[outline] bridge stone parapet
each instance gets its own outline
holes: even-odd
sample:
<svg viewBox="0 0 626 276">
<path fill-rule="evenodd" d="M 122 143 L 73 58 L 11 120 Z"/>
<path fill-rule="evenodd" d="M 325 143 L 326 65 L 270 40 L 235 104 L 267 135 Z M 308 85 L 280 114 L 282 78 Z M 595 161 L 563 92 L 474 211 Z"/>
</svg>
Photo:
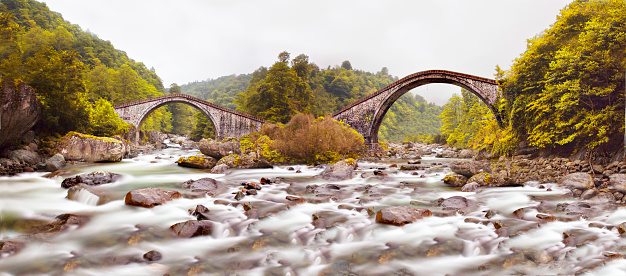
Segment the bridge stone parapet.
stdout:
<svg viewBox="0 0 626 276">
<path fill-rule="evenodd" d="M 265 120 L 240 112 L 234 111 L 212 103 L 184 94 L 171 94 L 162 96 L 114 106 L 115 111 L 122 120 L 136 127 L 136 141 L 139 141 L 139 133 L 142 125 L 146 118 L 156 109 L 164 105 L 172 103 L 184 103 L 196 108 L 209 117 L 213 124 L 215 129 L 216 139 L 222 139 L 226 137 L 240 137 L 260 129 Z"/>
<path fill-rule="evenodd" d="M 345 122 L 353 128 L 363 136 L 368 144 L 373 144 L 378 143 L 378 131 L 385 115 L 394 102 L 404 94 L 412 89 L 422 85 L 434 83 L 446 83 L 456 85 L 466 89 L 478 96 L 490 109 L 495 116 L 499 124 L 502 125 L 501 119 L 495 109 L 494 105 L 497 101 L 500 94 L 498 85 L 495 80 L 444 70 L 430 70 L 412 74 L 401 79 L 355 102 L 332 115 L 334 119 Z"/>
</svg>

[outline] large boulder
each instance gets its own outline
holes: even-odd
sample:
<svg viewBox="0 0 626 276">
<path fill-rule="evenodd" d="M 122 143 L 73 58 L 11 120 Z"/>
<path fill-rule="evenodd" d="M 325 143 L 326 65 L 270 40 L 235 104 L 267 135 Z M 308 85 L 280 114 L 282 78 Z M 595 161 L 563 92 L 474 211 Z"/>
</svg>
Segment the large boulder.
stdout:
<svg viewBox="0 0 626 276">
<path fill-rule="evenodd" d="M 82 183 L 86 185 L 93 186 L 104 184 L 112 183 L 120 179 L 121 179 L 122 175 L 104 171 L 97 171 L 94 172 L 76 175 L 77 176 L 64 179 L 62 183 L 62 187 L 66 189 L 77 185 Z"/>
<path fill-rule="evenodd" d="M 205 155 L 210 156 L 218 160 L 226 156 L 235 154 L 236 155 L 241 154 L 240 145 L 239 140 L 232 138 L 227 138 L 222 141 L 217 141 L 210 139 L 202 139 L 199 143 L 199 148 L 201 152 Z"/>
<path fill-rule="evenodd" d="M 223 193 L 227 191 L 227 188 L 225 184 L 214 179 L 206 177 L 208 178 L 203 178 L 196 180 L 189 180 L 184 182 L 179 185 L 184 188 L 189 189 L 193 192 L 205 194 L 211 196 L 215 196 Z"/>
<path fill-rule="evenodd" d="M 31 151 L 25 150 L 21 149 L 23 150 L 19 150 L 11 151 L 9 154 L 9 158 L 16 161 L 29 165 L 33 165 L 39 163 L 41 160 L 40 156 L 36 153 Z"/>
<path fill-rule="evenodd" d="M 174 199 L 180 198 L 181 194 L 177 191 L 168 191 L 157 188 L 149 187 L 128 192 L 125 197 L 125 204 L 128 205 L 142 207 L 147 208 L 151 208 L 165 203 Z"/>
<path fill-rule="evenodd" d="M 185 167 L 203 169 L 209 169 L 213 168 L 216 164 L 217 160 L 212 157 L 208 156 L 194 155 L 196 156 L 184 156 L 179 158 L 176 163 L 180 166 Z"/>
<path fill-rule="evenodd" d="M 466 183 L 470 183 L 474 182 L 477 183 L 481 186 L 496 187 L 505 186 L 507 183 L 499 176 L 495 174 L 485 173 L 479 173 L 474 175 L 466 181 L 468 182 Z"/>
<path fill-rule="evenodd" d="M 0 147 L 11 141 L 18 140 L 35 125 L 41 115 L 42 107 L 40 100 L 36 96 L 34 89 L 22 82 L 10 80 L 6 80 L 1 83 L 0 98 L 0 110 L 2 110 L 0 120 Z"/>
<path fill-rule="evenodd" d="M 418 209 L 408 206 L 397 206 L 393 207 L 390 207 L 379 210 L 376 214 L 376 222 L 383 224 L 388 224 L 400 226 L 410 223 L 414 222 L 425 217 L 432 215 L 431 211 L 427 209 Z"/>
<path fill-rule="evenodd" d="M 467 161 L 455 161 L 450 164 L 450 168 L 453 172 L 464 176 L 470 179 L 474 175 L 480 173 L 491 173 L 492 171 L 489 162 Z"/>
<path fill-rule="evenodd" d="M 568 188 L 571 189 L 587 190 L 595 187 L 593 179 L 589 174 L 581 172 L 577 172 L 579 173 L 575 173 L 569 174 L 564 176 L 559 179 L 559 184 Z"/>
<path fill-rule="evenodd" d="M 446 175 L 444 178 L 444 183 L 450 186 L 455 187 L 463 187 L 467 182 L 468 178 L 462 175 L 454 173 L 453 173 Z"/>
<path fill-rule="evenodd" d="M 610 179 L 608 187 L 611 191 L 617 191 L 622 193 L 626 193 L 626 174 L 612 174 L 611 176 L 610 174 Z"/>
<path fill-rule="evenodd" d="M 53 156 L 47 159 L 45 163 L 46 165 L 46 170 L 52 172 L 56 171 L 60 169 L 66 165 L 66 161 L 64 157 L 60 154 L 58 153 Z"/>
<path fill-rule="evenodd" d="M 247 169 L 252 168 L 261 168 L 265 167 L 266 163 L 262 162 L 263 161 L 256 160 L 252 157 L 248 155 L 237 155 L 234 154 L 225 156 L 218 161 L 216 165 L 217 166 L 224 164 L 230 168 L 243 168 Z"/>
<path fill-rule="evenodd" d="M 349 179 L 354 176 L 354 171 L 357 166 L 357 162 L 352 159 L 347 159 L 349 160 L 340 161 L 334 164 L 323 172 L 322 171 L 321 178 L 332 181 L 337 181 Z"/>
<path fill-rule="evenodd" d="M 211 221 L 201 220 L 203 221 L 192 220 L 188 220 L 188 221 L 177 223 L 171 226 L 170 229 L 171 233 L 175 236 L 183 238 L 190 238 L 198 236 L 204 236 L 212 234 L 213 227 L 213 223 Z"/>
<path fill-rule="evenodd" d="M 58 144 L 56 150 L 59 153 L 63 155 L 66 160 L 73 161 L 98 162 L 117 162 L 121 161 L 126 151 L 126 147 L 122 141 L 116 139 L 104 137 L 98 137 L 74 132 L 70 132 L 64 136 Z"/>
<path fill-rule="evenodd" d="M 87 185 L 81 183 L 68 189 L 68 192 L 66 198 L 72 200 L 81 202 L 92 205 L 100 205 L 115 200 L 113 193 L 107 190 L 100 188 Z"/>
</svg>

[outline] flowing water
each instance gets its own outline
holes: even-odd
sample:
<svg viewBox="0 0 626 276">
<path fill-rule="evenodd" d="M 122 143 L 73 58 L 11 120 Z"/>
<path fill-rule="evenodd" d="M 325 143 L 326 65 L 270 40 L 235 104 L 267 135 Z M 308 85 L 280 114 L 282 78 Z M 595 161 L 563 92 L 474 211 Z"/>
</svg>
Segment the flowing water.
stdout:
<svg viewBox="0 0 626 276">
<path fill-rule="evenodd" d="M 179 167 L 174 163 L 180 156 L 198 153 L 176 147 L 116 163 L 67 166 L 69 173 L 61 177 L 45 178 L 43 173 L 24 173 L 16 176 L 0 178 L 0 241 L 22 241 L 26 246 L 17 253 L 0 255 L 0 275 L 339 275 L 489 275 L 552 274 L 625 275 L 626 261 L 621 256 L 626 248 L 617 226 L 626 220 L 626 209 L 601 202 L 593 203 L 579 216 L 574 207 L 564 210 L 562 206 L 574 206 L 575 199 L 554 183 L 529 183 L 522 187 L 489 188 L 475 193 L 447 187 L 441 180 L 449 170 L 445 165 L 452 160 L 424 157 L 421 164 L 432 168 L 416 171 L 400 171 L 391 164 L 407 164 L 401 160 L 377 163 L 360 162 L 354 178 L 342 181 L 327 181 L 317 177 L 325 168 L 305 166 L 278 166 L 271 169 L 248 169 L 232 170 L 226 175 Z M 214 197 L 180 198 L 150 209 L 124 205 L 125 193 L 139 188 L 152 187 L 185 192 L 177 183 L 209 176 L 228 185 L 229 191 Z M 108 171 L 124 175 L 117 182 L 100 186 L 111 194 L 113 200 L 101 205 L 93 194 L 85 192 L 73 200 L 66 199 L 67 190 L 61 187 L 63 178 L 92 171 Z M 189 211 L 200 204 L 208 208 L 214 225 L 211 235 L 186 239 L 173 237 L 168 230 L 175 223 L 196 219 Z M 375 212 L 383 207 L 403 205 L 430 209 L 435 215 L 402 226 L 385 225 L 375 222 Z M 29 232 L 28 223 L 43 224 L 55 221 L 56 216 L 68 213 L 90 216 L 87 223 L 50 234 Z M 275 179 L 276 183 L 264 185 L 257 195 L 248 195 L 238 201 L 233 198 L 244 182 L 258 182 L 263 177 Z M 473 207 L 450 212 L 432 202 L 453 196 L 463 196 L 473 203 Z M 323 187 L 334 183 L 332 197 L 316 196 L 310 187 Z M 151 262 L 143 259 L 143 254 L 153 250 L 160 252 L 163 259 Z M 297 205 L 285 198 L 291 195 L 303 195 L 308 201 Z M 256 216 L 245 211 L 246 206 L 257 206 Z M 540 219 L 542 215 L 555 215 L 556 220 Z M 386 175 L 373 175 L 376 170 L 382 170 Z"/>
</svg>

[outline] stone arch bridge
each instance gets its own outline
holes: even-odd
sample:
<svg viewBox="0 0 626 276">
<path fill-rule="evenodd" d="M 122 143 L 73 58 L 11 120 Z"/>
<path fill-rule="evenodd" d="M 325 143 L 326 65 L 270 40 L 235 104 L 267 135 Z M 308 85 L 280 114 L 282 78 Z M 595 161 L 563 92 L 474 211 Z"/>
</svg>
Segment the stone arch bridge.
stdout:
<svg viewBox="0 0 626 276">
<path fill-rule="evenodd" d="M 434 83 L 446 83 L 462 87 L 476 95 L 487 105 L 494 115 L 500 126 L 502 126 L 502 121 L 494 106 L 499 96 L 499 87 L 495 80 L 444 70 L 429 70 L 415 73 L 405 77 L 355 102 L 332 115 L 333 118 L 348 124 L 364 137 L 367 144 L 378 144 L 378 131 L 385 115 L 396 100 L 412 89 L 424 85 Z M 185 94 L 171 94 L 158 97 L 120 105 L 114 107 L 117 114 L 126 122 L 132 124 L 136 127 L 136 141 L 139 141 L 139 132 L 144 121 L 151 112 L 165 104 L 178 102 L 190 105 L 202 111 L 214 123 L 216 134 L 216 139 L 221 139 L 227 137 L 239 137 L 260 129 L 265 120 L 257 118 L 248 114 L 237 112 Z"/>
<path fill-rule="evenodd" d="M 184 103 L 196 108 L 209 117 L 213 124 L 215 129 L 216 139 L 222 139 L 226 137 L 239 137 L 260 129 L 265 120 L 240 112 L 234 111 L 206 101 L 184 94 L 169 94 L 167 95 L 114 106 L 115 111 L 120 118 L 136 127 L 135 142 L 139 141 L 139 134 L 143 123 L 150 113 L 164 105 L 172 103 Z"/>
<path fill-rule="evenodd" d="M 364 137 L 367 144 L 374 144 L 378 143 L 378 131 L 385 115 L 394 102 L 404 94 L 414 88 L 424 85 L 434 83 L 444 83 L 456 85 L 466 89 L 479 97 L 489 108 L 494 115 L 500 126 L 502 126 L 502 121 L 494 107 L 499 95 L 498 83 L 494 80 L 450 71 L 440 70 L 429 70 L 415 73 L 405 77 L 385 87 L 380 90 L 361 99 L 344 108 L 331 116 L 335 119 L 344 122 L 348 124 Z"/>
</svg>

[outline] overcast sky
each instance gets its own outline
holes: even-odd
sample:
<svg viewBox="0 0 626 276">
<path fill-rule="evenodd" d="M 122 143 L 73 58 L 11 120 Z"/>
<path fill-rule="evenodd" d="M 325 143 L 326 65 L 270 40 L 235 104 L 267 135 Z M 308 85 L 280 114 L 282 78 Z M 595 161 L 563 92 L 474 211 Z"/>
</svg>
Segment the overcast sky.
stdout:
<svg viewBox="0 0 626 276">
<path fill-rule="evenodd" d="M 229 0 L 38 0 L 46 3 L 51 10 L 61 13 L 66 20 L 96 34 L 102 39 L 111 41 L 116 48 L 125 51 L 132 59 L 142 62 L 149 68 L 153 66 L 167 88 L 173 83 L 183 84 L 194 81 L 234 74 L 251 73 L 260 66 L 272 66 L 281 51 L 288 51 L 292 57 L 302 53 L 308 55 L 310 60 L 321 67 L 340 65 L 342 61 L 349 60 L 354 68 L 372 72 L 388 67 L 390 74 L 401 77 L 424 70 L 445 69 L 489 78 L 493 78 L 496 64 L 506 70 L 526 48 L 526 40 L 536 35 L 554 23 L 559 11 L 572 0 L 412 0 L 390 1 L 354 0 L 263 0 L 238 1 Z M 413 90 L 429 100 L 441 104 L 445 103 L 452 93 L 460 93 L 460 87 L 432 84 Z"/>
</svg>

